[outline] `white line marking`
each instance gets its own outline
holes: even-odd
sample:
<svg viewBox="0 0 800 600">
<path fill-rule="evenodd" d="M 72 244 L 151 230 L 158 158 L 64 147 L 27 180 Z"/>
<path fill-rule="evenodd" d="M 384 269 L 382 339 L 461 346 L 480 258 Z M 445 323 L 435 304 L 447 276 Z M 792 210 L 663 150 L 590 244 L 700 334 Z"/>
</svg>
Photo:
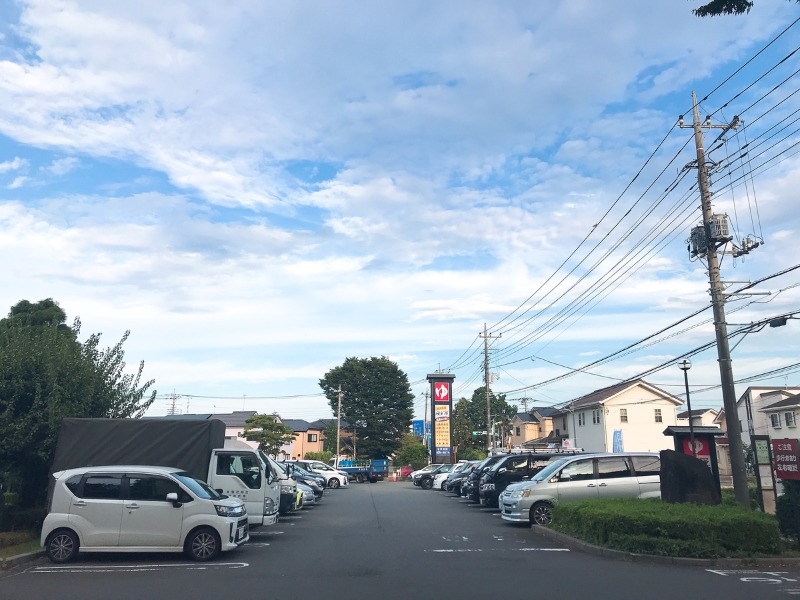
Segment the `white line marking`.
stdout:
<svg viewBox="0 0 800 600">
<path fill-rule="evenodd" d="M 233 563 L 211 563 L 206 566 L 199 566 L 195 563 L 161 564 L 111 565 L 97 566 L 93 565 L 81 566 L 57 566 L 37 567 L 30 570 L 39 573 L 81 573 L 104 572 L 127 572 L 150 571 L 185 568 L 195 570 L 205 570 L 222 567 L 229 568 L 239 568 L 248 567 L 250 563 L 238 562 Z"/>
<path fill-rule="evenodd" d="M 495 549 L 437 549 L 425 550 L 426 552 L 443 553 L 471 553 L 476 552 L 478 553 L 488 551 L 512 551 L 529 552 L 533 551 L 540 552 L 569 552 L 569 548 L 518 548 L 514 549 L 504 548 L 499 548 Z"/>
</svg>

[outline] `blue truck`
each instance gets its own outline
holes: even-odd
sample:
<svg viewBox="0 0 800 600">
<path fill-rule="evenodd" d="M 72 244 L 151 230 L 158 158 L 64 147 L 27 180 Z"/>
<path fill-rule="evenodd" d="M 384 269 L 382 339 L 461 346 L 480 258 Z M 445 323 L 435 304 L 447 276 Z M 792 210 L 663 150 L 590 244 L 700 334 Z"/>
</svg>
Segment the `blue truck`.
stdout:
<svg viewBox="0 0 800 600">
<path fill-rule="evenodd" d="M 389 461 L 384 459 L 360 460 L 344 459 L 339 461 L 335 468 L 340 471 L 347 474 L 349 478 L 359 483 L 367 481 L 373 483 L 381 480 L 389 474 Z"/>
</svg>

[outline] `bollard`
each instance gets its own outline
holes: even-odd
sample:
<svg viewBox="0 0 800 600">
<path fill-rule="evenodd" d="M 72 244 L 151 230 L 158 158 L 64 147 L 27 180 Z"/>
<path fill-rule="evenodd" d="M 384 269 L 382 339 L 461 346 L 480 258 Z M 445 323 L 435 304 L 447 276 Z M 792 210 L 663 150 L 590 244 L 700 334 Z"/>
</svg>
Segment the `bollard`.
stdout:
<svg viewBox="0 0 800 600">
<path fill-rule="evenodd" d="M 397 472 L 395 472 L 397 471 L 393 472 L 393 481 L 396 482 L 397 480 Z"/>
</svg>

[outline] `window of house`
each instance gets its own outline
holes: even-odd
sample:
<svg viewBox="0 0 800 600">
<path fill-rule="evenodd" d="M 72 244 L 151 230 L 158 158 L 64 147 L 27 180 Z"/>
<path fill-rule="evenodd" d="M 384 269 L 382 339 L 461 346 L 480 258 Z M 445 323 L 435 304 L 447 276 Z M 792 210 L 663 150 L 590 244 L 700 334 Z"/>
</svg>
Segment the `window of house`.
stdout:
<svg viewBox="0 0 800 600">
<path fill-rule="evenodd" d="M 582 412 L 578 414 L 578 424 L 579 426 L 583 426 L 585 423 L 585 414 L 586 413 Z"/>
<path fill-rule="evenodd" d="M 310 442 L 317 442 L 318 440 L 318 434 L 314 434 L 311 433 L 307 434 L 307 441 Z"/>
<path fill-rule="evenodd" d="M 601 422 L 600 419 L 600 410 L 595 408 L 592 412 L 592 418 L 593 424 L 598 424 Z"/>
<path fill-rule="evenodd" d="M 655 410 L 654 408 L 655 423 L 659 423 L 663 422 L 662 413 L 661 409 L 657 408 Z"/>
<path fill-rule="evenodd" d="M 620 409 L 620 422 L 627 423 L 628 421 L 628 416 L 627 409 Z"/>
<path fill-rule="evenodd" d="M 795 427 L 796 425 L 795 414 L 794 412 L 786 412 L 785 414 L 784 412 L 785 423 L 787 427 Z"/>
<path fill-rule="evenodd" d="M 774 414 L 770 414 L 770 423 L 773 428 L 780 428 L 781 424 L 780 415 L 778 414 L 772 413 Z"/>
</svg>

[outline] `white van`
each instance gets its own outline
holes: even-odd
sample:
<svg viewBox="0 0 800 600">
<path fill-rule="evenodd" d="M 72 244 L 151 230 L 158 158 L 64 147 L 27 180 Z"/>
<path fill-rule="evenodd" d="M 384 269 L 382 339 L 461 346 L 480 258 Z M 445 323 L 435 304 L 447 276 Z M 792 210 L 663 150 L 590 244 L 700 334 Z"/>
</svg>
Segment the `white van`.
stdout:
<svg viewBox="0 0 800 600">
<path fill-rule="evenodd" d="M 52 563 L 65 563 L 75 558 L 80 552 L 184 552 L 192 559 L 198 561 L 212 560 L 221 552 L 235 549 L 249 539 L 249 527 L 245 504 L 239 499 L 220 495 L 206 484 L 179 469 L 155 466 L 122 466 L 114 465 L 72 469 L 53 473 L 55 483 L 49 509 L 42 528 L 41 543 Z"/>
<path fill-rule="evenodd" d="M 509 485 L 500 496 L 499 503 L 502 518 L 507 521 L 546 525 L 551 522 L 551 509 L 556 502 L 597 498 L 660 498 L 660 457 L 658 453 L 640 453 L 630 452 L 610 454 L 578 454 L 563 458 L 553 459 L 550 464 L 533 476 L 530 480 Z"/>
</svg>

